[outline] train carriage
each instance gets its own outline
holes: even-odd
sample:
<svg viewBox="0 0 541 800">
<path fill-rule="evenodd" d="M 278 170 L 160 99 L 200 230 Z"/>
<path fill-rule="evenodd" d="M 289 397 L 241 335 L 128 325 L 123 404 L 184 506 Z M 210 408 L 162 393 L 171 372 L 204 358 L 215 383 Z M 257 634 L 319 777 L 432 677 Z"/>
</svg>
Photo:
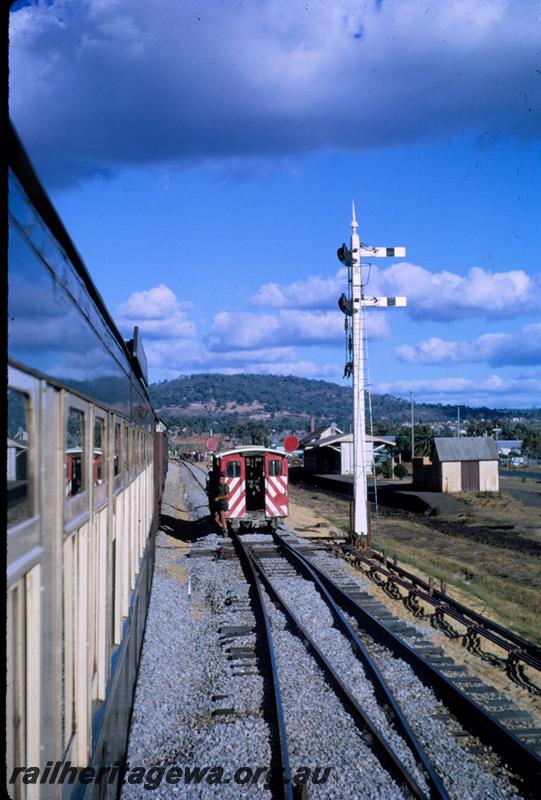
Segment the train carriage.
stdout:
<svg viewBox="0 0 541 800">
<path fill-rule="evenodd" d="M 277 527 L 289 514 L 288 483 L 288 467 L 287 454 L 281 450 L 255 446 L 246 446 L 240 448 L 222 451 L 213 455 L 213 463 L 210 479 L 209 494 L 212 498 L 217 490 L 219 475 L 223 472 L 229 489 L 229 507 L 225 517 L 235 529 L 243 525 Z"/>
<path fill-rule="evenodd" d="M 7 780 L 23 767 L 39 768 L 44 779 L 38 783 L 8 782 L 8 794 L 16 800 L 73 800 L 77 797 L 108 798 L 117 795 L 117 782 L 82 783 L 77 777 L 84 768 L 110 768 L 125 756 L 132 701 L 152 577 L 155 537 L 167 462 L 166 431 L 154 415 L 148 396 L 144 352 L 136 329 L 132 340 L 126 342 L 112 320 L 81 259 L 43 189 L 14 131 L 10 131 L 9 195 L 8 306 L 9 331 L 7 413 L 7 690 L 6 694 Z M 64 782 L 47 780 L 47 775 L 67 769 Z"/>
</svg>

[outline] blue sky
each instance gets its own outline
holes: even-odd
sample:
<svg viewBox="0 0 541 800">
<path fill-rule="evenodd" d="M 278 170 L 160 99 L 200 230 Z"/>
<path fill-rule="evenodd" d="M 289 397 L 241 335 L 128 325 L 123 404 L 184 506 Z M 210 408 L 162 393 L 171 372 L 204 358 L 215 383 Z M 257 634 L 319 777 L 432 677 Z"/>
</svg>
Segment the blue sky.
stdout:
<svg viewBox="0 0 541 800">
<path fill-rule="evenodd" d="M 349 235 L 351 199 L 355 198 L 361 241 L 376 245 L 406 245 L 407 259 L 373 259 L 368 294 L 407 294 L 408 308 L 367 313 L 372 391 L 406 396 L 411 389 L 418 400 L 517 407 L 538 406 L 541 395 L 540 251 L 541 121 L 541 3 L 536 0 L 465 0 L 450 2 L 245 0 L 237 3 L 214 0 L 76 0 L 15 5 L 10 34 L 10 106 L 12 118 L 45 185 L 111 311 L 127 337 L 136 323 L 142 330 L 153 380 L 204 371 L 292 374 L 341 382 L 344 363 L 343 320 L 335 302 L 346 284 L 335 250 Z"/>
</svg>

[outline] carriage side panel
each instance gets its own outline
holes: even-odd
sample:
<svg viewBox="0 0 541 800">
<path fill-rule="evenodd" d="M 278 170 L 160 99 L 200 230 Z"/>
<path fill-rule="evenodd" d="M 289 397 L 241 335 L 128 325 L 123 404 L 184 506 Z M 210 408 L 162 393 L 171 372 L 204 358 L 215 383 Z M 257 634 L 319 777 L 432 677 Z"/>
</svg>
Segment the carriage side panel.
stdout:
<svg viewBox="0 0 541 800">
<path fill-rule="evenodd" d="M 222 457 L 220 460 L 220 468 L 219 472 L 223 472 L 229 489 L 229 508 L 226 514 L 226 519 L 236 519 L 241 520 L 245 517 L 246 511 L 246 471 L 245 458 L 239 453 L 233 453 Z"/>
<path fill-rule="evenodd" d="M 288 468 L 287 457 L 278 455 L 275 453 L 267 453 L 265 456 L 265 514 L 268 519 L 283 518 L 288 516 Z"/>
</svg>

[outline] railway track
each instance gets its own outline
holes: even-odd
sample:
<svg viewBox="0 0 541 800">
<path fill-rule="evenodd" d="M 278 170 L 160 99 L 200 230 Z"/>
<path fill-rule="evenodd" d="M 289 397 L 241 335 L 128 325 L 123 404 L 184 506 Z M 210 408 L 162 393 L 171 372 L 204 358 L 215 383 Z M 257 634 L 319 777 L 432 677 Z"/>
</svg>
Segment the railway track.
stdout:
<svg viewBox="0 0 541 800">
<path fill-rule="evenodd" d="M 363 646 L 354 630 L 310 567 L 304 564 L 304 568 L 322 593 L 337 625 L 350 643 L 371 679 L 374 692 L 382 706 L 386 705 L 387 713 L 376 723 L 349 684 L 333 665 L 329 652 L 322 647 L 303 622 L 300 615 L 285 598 L 271 575 L 278 569 L 283 578 L 284 568 L 289 562 L 284 558 L 277 555 L 278 547 L 269 548 L 268 544 L 246 543 L 241 535 L 233 534 L 233 540 L 239 554 L 247 568 L 250 581 L 254 586 L 266 615 L 265 603 L 273 602 L 314 656 L 325 677 L 334 688 L 351 717 L 360 730 L 369 733 L 372 748 L 376 753 L 382 767 L 388 771 L 395 781 L 416 798 L 438 798 L 445 799 L 449 797 L 439 777 L 373 660 Z M 269 650 L 275 651 L 270 626 L 267 632 Z M 402 752 L 397 752 L 397 747 L 389 742 L 397 737 L 401 740 Z M 282 707 L 280 717 L 285 720 L 286 714 Z M 263 587 L 267 590 L 268 600 L 264 599 Z M 274 695 L 282 699 L 279 691 Z M 269 560 L 273 564 L 269 570 Z"/>
<path fill-rule="evenodd" d="M 473 652 L 479 651 L 480 639 L 484 638 L 505 652 L 506 671 L 513 680 L 534 694 L 541 694 L 539 687 L 529 681 L 525 675 L 520 672 L 519 665 L 523 664 L 541 673 L 541 648 L 466 606 L 448 595 L 445 591 L 436 589 L 433 583 L 429 582 L 389 561 L 386 556 L 375 553 L 368 555 L 349 545 L 343 545 L 341 549 L 351 560 L 355 566 L 363 567 L 374 580 L 384 586 L 390 595 L 401 598 L 411 610 L 421 616 L 425 613 L 419 605 L 420 601 L 434 608 L 436 618 L 442 621 L 446 618 L 464 628 L 463 645 Z M 460 636 L 453 628 L 448 635 Z M 401 589 L 407 594 L 402 596 Z"/>
<path fill-rule="evenodd" d="M 527 744 L 541 744 L 541 732 L 502 696 L 491 691 L 427 642 L 412 627 L 390 615 L 383 621 L 373 611 L 374 598 L 364 595 L 358 583 L 339 571 L 341 561 L 333 560 L 281 532 L 272 538 L 234 535 L 232 545 L 221 548 L 221 555 L 234 546 L 251 587 L 251 600 L 266 655 L 262 658 L 267 676 L 272 675 L 275 736 L 273 773 L 291 777 L 290 762 L 289 720 L 293 712 L 284 709 L 283 696 L 291 696 L 291 690 L 280 691 L 280 677 L 294 650 L 292 639 L 296 637 L 297 659 L 301 658 L 298 647 L 302 640 L 343 709 L 347 710 L 357 734 L 369 740 L 380 766 L 400 788 L 403 795 L 426 798 L 464 796 L 487 781 L 486 796 L 501 796 L 497 790 L 508 781 L 511 793 L 514 779 L 519 781 L 523 797 L 541 773 L 540 757 Z M 426 692 L 422 684 L 428 685 L 445 706 L 435 703 L 430 711 L 412 709 L 408 696 Z M 386 684 L 390 662 L 399 659 L 402 678 L 410 687 L 404 696 L 395 676 Z M 274 785 L 273 796 L 294 798 L 294 788 L 288 780 Z M 200 488 L 204 488 L 204 471 L 192 463 L 184 466 Z M 363 688 L 360 696 L 361 674 L 370 676 L 368 712 L 365 706 L 367 688 Z M 337 667 L 335 653 L 340 652 L 347 660 Z M 294 742 L 295 761 L 299 759 L 299 746 Z M 311 700 L 318 704 L 316 687 Z M 361 745 L 351 733 L 350 742 Z M 501 762 L 491 753 L 491 749 L 500 755 Z M 498 775 L 497 785 L 488 785 Z M 280 643 L 277 653 L 274 638 Z M 329 698 L 320 703 L 322 710 Z"/>
<path fill-rule="evenodd" d="M 364 566 L 372 579 L 384 586 L 389 594 L 397 593 L 401 589 L 406 592 L 405 603 L 415 613 L 422 617 L 423 612 L 419 601 L 434 607 L 436 617 L 443 621 L 445 618 L 464 627 L 463 645 L 472 652 L 478 651 L 482 637 L 505 652 L 506 670 L 510 678 L 533 694 L 541 694 L 540 688 L 531 682 L 521 670 L 520 665 L 526 665 L 536 671 L 541 673 L 541 648 L 466 606 L 411 572 L 400 567 L 385 556 L 375 553 L 368 555 L 349 545 L 342 545 L 341 550 L 355 566 Z M 196 481 L 204 489 L 204 470 L 196 465 L 186 461 L 186 465 Z"/>
</svg>

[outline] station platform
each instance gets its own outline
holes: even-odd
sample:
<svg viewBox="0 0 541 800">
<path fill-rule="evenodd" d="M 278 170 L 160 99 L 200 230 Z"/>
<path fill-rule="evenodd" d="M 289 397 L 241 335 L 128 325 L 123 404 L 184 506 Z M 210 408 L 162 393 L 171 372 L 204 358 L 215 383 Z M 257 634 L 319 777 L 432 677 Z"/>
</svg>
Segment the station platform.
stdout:
<svg viewBox="0 0 541 800">
<path fill-rule="evenodd" d="M 411 478 L 405 478 L 401 481 L 378 478 L 377 487 L 377 493 L 378 503 L 384 506 L 420 513 L 433 514 L 461 514 L 467 510 L 467 505 L 456 498 L 444 493 L 418 490 L 413 487 Z M 352 497 L 353 493 L 353 475 L 305 473 L 302 469 L 291 469 L 290 474 L 290 480 L 294 483 L 305 483 Z M 375 502 L 375 492 L 372 478 L 368 478 L 368 501 Z"/>
</svg>

